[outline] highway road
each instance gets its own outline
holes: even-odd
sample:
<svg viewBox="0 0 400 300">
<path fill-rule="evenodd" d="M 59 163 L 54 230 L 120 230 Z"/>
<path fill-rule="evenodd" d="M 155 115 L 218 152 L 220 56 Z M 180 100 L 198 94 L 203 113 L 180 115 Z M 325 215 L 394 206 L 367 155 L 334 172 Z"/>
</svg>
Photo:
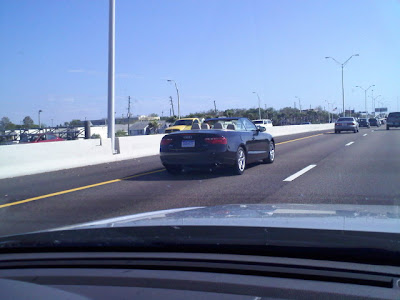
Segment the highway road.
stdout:
<svg viewBox="0 0 400 300">
<path fill-rule="evenodd" d="M 7 235 L 46 229 L 130 214 L 165 209 L 193 206 L 208 206 L 225 204 L 260 203 L 290 203 L 367 204 L 400 205 L 400 129 L 395 129 L 388 131 L 382 128 L 360 129 L 359 134 L 349 133 L 335 134 L 331 131 L 307 133 L 276 138 L 276 161 L 272 164 L 254 164 L 248 167 L 242 176 L 232 175 L 229 170 L 222 169 L 212 173 L 193 171 L 176 176 L 168 174 L 162 166 L 158 156 L 154 156 L 112 163 L 0 180 L 0 235 Z"/>
</svg>

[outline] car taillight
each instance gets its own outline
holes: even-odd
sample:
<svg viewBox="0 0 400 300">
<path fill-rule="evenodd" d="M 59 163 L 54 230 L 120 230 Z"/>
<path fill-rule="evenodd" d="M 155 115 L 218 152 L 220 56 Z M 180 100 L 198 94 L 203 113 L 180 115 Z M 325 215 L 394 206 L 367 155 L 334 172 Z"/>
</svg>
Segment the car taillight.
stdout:
<svg viewBox="0 0 400 300">
<path fill-rule="evenodd" d="M 173 140 L 168 138 L 163 138 L 161 141 L 160 145 L 164 146 L 166 145 L 170 145 L 168 144 L 172 143 Z"/>
<path fill-rule="evenodd" d="M 355 125 L 355 123 L 353 122 L 349 123 L 346 124 L 348 125 Z"/>
<path fill-rule="evenodd" d="M 204 139 L 206 143 L 213 144 L 227 144 L 227 139 L 224 137 L 215 137 L 211 138 L 206 138 Z"/>
<path fill-rule="evenodd" d="M 340 123 L 335 123 L 335 125 L 340 125 Z"/>
</svg>

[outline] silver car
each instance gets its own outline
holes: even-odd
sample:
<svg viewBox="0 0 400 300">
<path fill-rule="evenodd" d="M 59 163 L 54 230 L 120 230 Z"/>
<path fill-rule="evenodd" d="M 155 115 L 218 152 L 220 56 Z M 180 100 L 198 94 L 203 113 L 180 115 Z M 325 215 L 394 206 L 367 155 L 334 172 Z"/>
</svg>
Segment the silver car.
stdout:
<svg viewBox="0 0 400 300">
<path fill-rule="evenodd" d="M 339 133 L 342 131 L 352 131 L 355 133 L 359 132 L 359 125 L 355 118 L 353 117 L 340 117 L 335 123 L 335 133 Z"/>
</svg>

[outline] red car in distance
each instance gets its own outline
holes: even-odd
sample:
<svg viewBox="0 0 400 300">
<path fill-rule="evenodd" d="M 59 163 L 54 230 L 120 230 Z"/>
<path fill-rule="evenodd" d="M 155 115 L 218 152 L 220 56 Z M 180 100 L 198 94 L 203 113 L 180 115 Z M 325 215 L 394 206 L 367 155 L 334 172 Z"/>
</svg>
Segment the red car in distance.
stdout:
<svg viewBox="0 0 400 300">
<path fill-rule="evenodd" d="M 29 134 L 21 135 L 20 143 L 36 143 L 47 142 L 66 141 L 55 134 L 53 133 L 41 133 L 39 134 Z"/>
</svg>

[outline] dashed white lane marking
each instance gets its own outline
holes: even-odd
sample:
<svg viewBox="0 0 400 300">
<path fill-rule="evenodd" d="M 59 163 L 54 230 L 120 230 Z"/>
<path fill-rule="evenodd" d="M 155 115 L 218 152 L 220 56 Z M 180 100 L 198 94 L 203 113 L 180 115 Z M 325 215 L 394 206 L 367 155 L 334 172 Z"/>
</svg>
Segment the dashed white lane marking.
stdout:
<svg viewBox="0 0 400 300">
<path fill-rule="evenodd" d="M 365 136 L 367 136 L 367 134 L 362 135 Z"/>
<path fill-rule="evenodd" d="M 292 181 L 298 177 L 302 175 L 313 168 L 317 166 L 315 165 L 310 165 L 306 167 L 294 174 L 290 176 L 283 180 L 283 181 L 287 181 L 288 182 Z"/>
<path fill-rule="evenodd" d="M 348 143 L 344 146 L 349 146 L 353 144 L 355 142 L 353 141 Z"/>
</svg>

